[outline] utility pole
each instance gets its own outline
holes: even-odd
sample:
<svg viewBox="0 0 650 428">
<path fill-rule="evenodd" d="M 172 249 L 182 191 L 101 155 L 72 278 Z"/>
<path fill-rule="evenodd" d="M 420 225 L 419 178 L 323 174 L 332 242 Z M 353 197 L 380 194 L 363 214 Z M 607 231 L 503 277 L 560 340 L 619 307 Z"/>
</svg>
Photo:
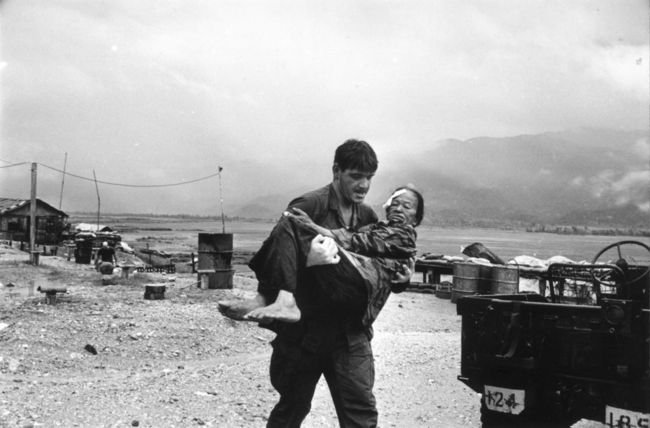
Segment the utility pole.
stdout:
<svg viewBox="0 0 650 428">
<path fill-rule="evenodd" d="M 35 265 L 35 261 L 36 235 L 36 201 L 37 179 L 37 163 L 33 162 L 31 165 L 31 189 L 30 212 L 30 262 Z"/>
<path fill-rule="evenodd" d="M 220 166 L 218 166 L 219 183 L 220 201 L 221 212 L 222 228 L 222 233 L 226 234 L 225 233 L 225 220 L 223 208 L 222 183 L 221 185 L 221 171 L 224 169 Z"/>
<path fill-rule="evenodd" d="M 59 210 L 61 210 L 62 204 L 62 200 L 64 185 L 64 181 L 66 172 L 67 156 L 67 152 L 65 152 L 64 165 L 63 170 L 61 187 L 59 205 Z"/>
<path fill-rule="evenodd" d="M 97 196 L 98 205 L 97 212 L 97 228 L 96 232 L 99 232 L 100 216 L 100 197 L 97 182 L 94 168 L 93 170 L 93 175 L 95 183 Z"/>
</svg>

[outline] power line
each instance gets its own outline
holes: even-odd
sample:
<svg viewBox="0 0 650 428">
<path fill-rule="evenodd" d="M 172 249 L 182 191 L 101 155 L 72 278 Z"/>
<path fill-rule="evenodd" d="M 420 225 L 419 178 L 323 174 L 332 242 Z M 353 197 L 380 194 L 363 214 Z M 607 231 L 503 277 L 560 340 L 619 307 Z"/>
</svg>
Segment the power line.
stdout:
<svg viewBox="0 0 650 428">
<path fill-rule="evenodd" d="M 219 171 L 210 175 L 182 182 L 173 183 L 165 184 L 150 184 L 144 185 L 123 183 L 107 182 L 108 181 L 95 180 L 92 178 L 86 177 L 61 170 L 60 169 L 43 164 L 38 163 L 44 167 L 63 174 L 80 179 L 99 183 L 107 185 L 136 188 L 155 188 L 170 187 L 190 184 L 209 179 L 219 175 Z"/>
<path fill-rule="evenodd" d="M 28 162 L 20 162 L 22 163 L 17 163 L 8 165 L 0 166 L 0 169 L 4 168 L 8 168 L 18 166 L 24 165 L 30 163 Z M 2 162 L 8 162 L 6 161 L 2 160 L 4 161 Z"/>
</svg>

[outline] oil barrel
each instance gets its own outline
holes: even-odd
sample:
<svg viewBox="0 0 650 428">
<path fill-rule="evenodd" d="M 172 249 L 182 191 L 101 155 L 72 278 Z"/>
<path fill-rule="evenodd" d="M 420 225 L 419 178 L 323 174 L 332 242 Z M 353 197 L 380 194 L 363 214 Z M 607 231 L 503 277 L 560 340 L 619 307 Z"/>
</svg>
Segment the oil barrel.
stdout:
<svg viewBox="0 0 650 428">
<path fill-rule="evenodd" d="M 233 288 L 233 279 L 234 271 L 231 267 L 233 252 L 233 234 L 227 233 L 199 233 L 198 238 L 198 260 L 197 267 L 199 287 L 213 289 L 229 289 Z"/>
<path fill-rule="evenodd" d="M 491 270 L 492 266 L 474 263 L 457 262 L 453 264 L 453 287 L 451 295 L 451 300 L 454 304 L 458 298 L 465 296 L 479 294 L 486 294 L 490 292 L 491 276 Z"/>
<path fill-rule="evenodd" d="M 218 270 L 198 270 L 198 276 L 199 280 L 198 287 L 204 289 L 233 289 L 233 283 L 234 269 L 220 269 Z"/>
<path fill-rule="evenodd" d="M 493 266 L 491 271 L 492 279 L 491 283 L 490 294 L 517 294 L 519 290 L 519 269 L 514 266 Z"/>
<path fill-rule="evenodd" d="M 75 255 L 75 262 L 79 264 L 90 264 L 92 256 L 93 248 L 93 240 L 78 240 L 74 243 L 76 244 Z"/>
<path fill-rule="evenodd" d="M 197 270 L 207 270 L 230 269 L 233 252 L 233 234 L 219 233 L 199 233 L 198 238 L 198 263 Z"/>
</svg>

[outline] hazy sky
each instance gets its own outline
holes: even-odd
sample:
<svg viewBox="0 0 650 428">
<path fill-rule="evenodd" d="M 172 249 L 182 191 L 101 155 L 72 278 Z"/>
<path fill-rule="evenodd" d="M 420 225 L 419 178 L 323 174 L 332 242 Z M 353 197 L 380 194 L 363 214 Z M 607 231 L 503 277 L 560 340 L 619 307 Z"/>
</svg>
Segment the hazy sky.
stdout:
<svg viewBox="0 0 650 428">
<path fill-rule="evenodd" d="M 102 181 L 138 185 L 177 183 L 213 174 L 220 164 L 226 204 L 245 200 L 260 192 L 269 194 L 275 186 L 327 183 L 334 147 L 351 136 L 368 140 L 384 161 L 396 150 L 416 150 L 444 138 L 500 137 L 588 127 L 647 130 L 649 114 L 649 11 L 647 0 L 371 1 L 365 0 L 227 1 L 205 0 L 2 0 L 1 5 L 1 82 L 0 197 L 29 197 L 29 165 L 6 167 L 17 162 L 34 162 L 61 169 L 67 152 L 67 172 Z M 99 184 L 104 211 L 193 212 L 208 214 L 218 206 L 218 180 L 214 178 L 197 184 L 160 189 L 130 188 Z M 96 209 L 95 184 L 66 176 L 63 210 Z M 58 207 L 61 174 L 39 165 L 39 196 Z"/>
</svg>

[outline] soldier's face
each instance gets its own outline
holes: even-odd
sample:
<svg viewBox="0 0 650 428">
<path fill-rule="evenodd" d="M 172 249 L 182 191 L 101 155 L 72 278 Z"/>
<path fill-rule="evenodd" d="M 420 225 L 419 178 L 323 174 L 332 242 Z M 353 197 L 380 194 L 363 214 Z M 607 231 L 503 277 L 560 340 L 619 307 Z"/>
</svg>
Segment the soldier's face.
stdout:
<svg viewBox="0 0 650 428">
<path fill-rule="evenodd" d="M 334 178 L 344 199 L 349 203 L 362 203 L 364 200 L 369 190 L 374 173 L 355 169 L 340 170 L 335 164 L 334 171 Z"/>
</svg>

